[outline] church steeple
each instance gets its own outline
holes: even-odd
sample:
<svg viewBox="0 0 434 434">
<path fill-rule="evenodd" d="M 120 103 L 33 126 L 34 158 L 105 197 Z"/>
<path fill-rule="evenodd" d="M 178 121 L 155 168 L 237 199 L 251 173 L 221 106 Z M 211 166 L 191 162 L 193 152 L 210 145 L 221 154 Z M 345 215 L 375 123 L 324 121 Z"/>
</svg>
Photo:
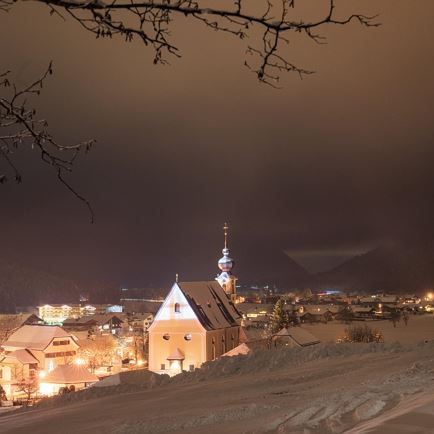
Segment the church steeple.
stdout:
<svg viewBox="0 0 434 434">
<path fill-rule="evenodd" d="M 218 266 L 221 271 L 220 275 L 218 275 L 216 279 L 223 288 L 228 296 L 234 301 L 236 296 L 236 277 L 232 275 L 231 271 L 235 264 L 233 260 L 230 256 L 230 251 L 228 247 L 228 233 L 229 227 L 226 222 L 223 227 L 224 235 L 224 247 L 222 251 L 223 256 L 218 262 Z"/>
</svg>

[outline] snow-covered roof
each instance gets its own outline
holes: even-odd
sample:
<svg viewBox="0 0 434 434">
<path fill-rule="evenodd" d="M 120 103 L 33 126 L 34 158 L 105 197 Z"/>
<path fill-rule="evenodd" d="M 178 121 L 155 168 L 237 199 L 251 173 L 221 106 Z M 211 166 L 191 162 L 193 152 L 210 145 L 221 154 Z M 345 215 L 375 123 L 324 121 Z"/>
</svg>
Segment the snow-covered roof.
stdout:
<svg viewBox="0 0 434 434">
<path fill-rule="evenodd" d="M 323 315 L 328 312 L 330 313 L 330 312 L 327 306 L 321 305 L 306 305 L 304 306 L 305 312 L 304 310 L 303 315 L 307 313 L 311 314 L 312 315 Z"/>
<path fill-rule="evenodd" d="M 368 313 L 372 311 L 375 308 L 362 306 L 356 305 L 355 306 L 351 306 L 352 311 L 356 313 L 358 312 L 361 313 L 365 312 Z"/>
<path fill-rule="evenodd" d="M 218 282 L 214 281 L 199 281 L 197 282 L 178 282 L 177 284 L 186 298 L 189 304 L 195 313 L 198 319 L 207 330 L 213 330 L 236 326 L 238 325 L 237 321 L 241 316 Z"/>
<path fill-rule="evenodd" d="M 242 343 L 231 350 L 222 355 L 222 357 L 226 356 L 233 357 L 231 356 L 245 355 L 249 354 L 251 351 L 251 350 L 246 343 Z"/>
<path fill-rule="evenodd" d="M 88 371 L 88 370 L 85 366 L 72 364 L 73 365 L 59 365 L 43 379 L 43 383 L 60 384 L 69 384 L 86 383 L 90 383 L 98 381 L 98 377 Z"/>
<path fill-rule="evenodd" d="M 0 314 L 0 323 L 4 324 L 10 331 L 21 326 L 25 324 L 36 324 L 41 323 L 44 321 L 34 314 L 30 313 L 22 313 L 18 314 Z"/>
<path fill-rule="evenodd" d="M 291 327 L 289 328 L 284 328 L 274 335 L 273 334 L 273 338 L 277 338 L 288 337 L 292 338 L 298 345 L 303 346 L 307 346 L 317 344 L 321 341 L 304 328 L 300 327 Z"/>
<path fill-rule="evenodd" d="M 76 340 L 74 336 L 64 330 L 60 327 L 56 326 L 28 325 L 24 325 L 17 330 L 3 343 L 3 347 L 8 348 L 6 347 L 26 348 L 30 349 L 43 350 L 47 347 L 54 338 L 60 338 L 67 337 Z"/>
<path fill-rule="evenodd" d="M 20 349 L 12 352 L 4 356 L 4 358 L 0 358 L 0 361 L 6 362 L 7 364 L 8 358 L 13 359 L 23 364 L 38 364 L 39 362 L 31 353 L 31 352 L 25 349 Z"/>
</svg>

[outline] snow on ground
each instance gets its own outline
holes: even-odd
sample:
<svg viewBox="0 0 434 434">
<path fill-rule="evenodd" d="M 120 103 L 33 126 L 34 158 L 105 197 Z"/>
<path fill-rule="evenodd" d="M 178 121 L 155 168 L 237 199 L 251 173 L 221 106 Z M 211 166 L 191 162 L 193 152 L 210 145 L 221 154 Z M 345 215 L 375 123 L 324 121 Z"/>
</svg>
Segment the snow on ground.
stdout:
<svg viewBox="0 0 434 434">
<path fill-rule="evenodd" d="M 355 324 L 367 324 L 371 327 L 377 329 L 382 332 L 385 342 L 391 342 L 398 341 L 403 344 L 409 344 L 416 343 L 423 340 L 434 340 L 434 315 L 430 314 L 424 315 L 411 315 L 407 327 L 402 320 L 394 328 L 392 322 L 388 320 L 380 321 L 353 322 Z M 326 324 L 303 324 L 303 327 L 323 342 L 335 342 L 338 337 L 342 336 L 347 325 L 337 321 L 332 321 Z"/>
<path fill-rule="evenodd" d="M 159 376 L 143 370 L 124 374 L 111 386 L 95 388 L 46 401 L 37 407 L 0 416 L 0 433 L 64 434 L 75 433 L 162 433 L 166 432 L 215 434 L 220 433 L 258 433 L 325 434 L 350 432 L 354 434 L 405 432 L 434 433 L 433 425 L 416 431 L 410 427 L 407 431 L 397 430 L 397 417 L 421 420 L 419 406 L 427 418 L 434 408 L 425 397 L 434 396 L 434 341 L 426 343 L 401 345 L 396 343 L 376 344 L 323 344 L 309 348 L 260 351 L 244 356 L 223 358 L 191 373 L 185 373 L 175 377 Z M 403 342 L 434 339 L 434 319 L 430 316 L 417 318 L 406 327 L 401 323 L 394 332 L 392 324 L 389 331 L 403 338 Z M 323 326 L 311 326 L 310 331 L 330 330 L 341 325 L 328 324 Z M 374 431 L 381 426 L 384 431 Z"/>
</svg>

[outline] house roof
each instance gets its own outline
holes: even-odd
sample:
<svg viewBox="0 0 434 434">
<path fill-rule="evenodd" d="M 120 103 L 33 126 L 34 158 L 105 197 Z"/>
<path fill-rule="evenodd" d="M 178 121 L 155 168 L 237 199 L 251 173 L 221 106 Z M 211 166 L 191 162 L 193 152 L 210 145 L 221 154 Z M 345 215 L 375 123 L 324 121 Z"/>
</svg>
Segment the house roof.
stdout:
<svg viewBox="0 0 434 434">
<path fill-rule="evenodd" d="M 370 307 L 361 306 L 357 305 L 353 306 L 351 306 L 352 311 L 356 313 L 364 313 L 364 312 L 368 313 L 374 310 L 374 308 Z"/>
<path fill-rule="evenodd" d="M 242 312 L 247 314 L 248 313 L 257 313 L 261 312 L 270 313 L 273 311 L 274 305 L 272 304 L 249 303 L 248 303 L 241 303 L 237 305 L 237 309 Z"/>
<path fill-rule="evenodd" d="M 120 321 L 123 322 L 123 321 L 118 314 L 110 313 L 105 314 L 99 314 L 87 315 L 77 319 L 69 318 L 65 320 L 63 324 L 68 326 L 73 325 L 80 325 L 103 325 L 109 322 L 112 318 L 116 318 Z"/>
<path fill-rule="evenodd" d="M 98 377 L 88 371 L 88 370 L 85 366 L 72 364 L 73 365 L 59 365 L 43 379 L 43 383 L 60 384 L 68 384 L 85 383 L 89 383 L 98 381 Z"/>
<path fill-rule="evenodd" d="M 83 316 L 85 317 L 77 318 L 67 318 L 63 323 L 64 326 L 79 325 L 89 325 L 96 324 L 95 320 L 92 317 L 94 316 Z"/>
<path fill-rule="evenodd" d="M 327 306 L 321 305 L 305 305 L 304 307 L 305 311 L 303 314 L 303 315 L 307 313 L 308 313 L 312 315 L 323 315 L 328 312 L 330 312 Z"/>
<path fill-rule="evenodd" d="M 54 338 L 59 338 L 68 337 L 76 341 L 75 337 L 71 334 L 67 332 L 60 327 L 56 326 L 28 325 L 24 325 L 14 332 L 3 344 L 4 347 L 13 347 L 43 350 L 47 347 Z"/>
<path fill-rule="evenodd" d="M 222 357 L 228 356 L 231 357 L 241 355 L 246 355 L 250 353 L 252 351 L 246 343 L 242 343 L 231 350 L 222 355 Z"/>
<path fill-rule="evenodd" d="M 206 330 L 213 330 L 236 326 L 238 326 L 237 320 L 242 317 L 233 304 L 229 299 L 223 289 L 217 281 L 199 281 L 197 282 L 178 282 L 177 284 L 201 323 Z"/>
<path fill-rule="evenodd" d="M 42 323 L 44 321 L 33 313 L 21 313 L 19 314 L 0 314 L 0 323 L 5 325 L 8 329 L 13 330 L 11 329 L 17 328 L 25 324 L 25 323 L 32 324 Z"/>
<path fill-rule="evenodd" d="M 307 330 L 300 327 L 291 327 L 289 328 L 284 328 L 274 335 L 273 337 L 279 338 L 284 337 L 289 337 L 293 339 L 298 345 L 303 346 L 307 346 L 317 344 L 321 341 L 313 335 Z"/>
<path fill-rule="evenodd" d="M 7 361 L 8 358 L 14 359 L 23 364 L 38 364 L 39 362 L 31 353 L 31 352 L 25 349 L 20 349 L 12 352 L 4 356 L 4 358 L 0 360 L 8 362 Z"/>
</svg>

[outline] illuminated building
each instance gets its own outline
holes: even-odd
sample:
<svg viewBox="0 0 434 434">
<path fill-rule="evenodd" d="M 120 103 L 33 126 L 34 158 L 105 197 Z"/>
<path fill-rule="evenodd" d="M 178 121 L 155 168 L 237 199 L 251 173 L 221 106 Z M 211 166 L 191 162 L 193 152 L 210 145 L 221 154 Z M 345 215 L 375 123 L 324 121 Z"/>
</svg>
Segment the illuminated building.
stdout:
<svg viewBox="0 0 434 434">
<path fill-rule="evenodd" d="M 39 317 L 43 319 L 46 324 L 61 325 L 68 318 L 78 319 L 85 316 L 117 312 L 122 312 L 122 306 L 102 304 L 104 305 L 93 305 L 85 304 L 87 305 L 75 304 L 47 304 L 42 306 L 38 306 L 39 313 Z"/>
<path fill-rule="evenodd" d="M 231 299 L 235 294 L 235 279 L 231 274 L 233 263 L 227 248 L 227 225 L 225 225 L 225 247 L 223 251 L 224 256 L 219 262 L 219 267 L 222 273 L 215 281 L 183 282 L 176 282 L 173 286 L 155 317 L 154 321 L 149 328 L 149 369 L 153 371 L 172 375 L 185 370 L 192 370 L 201 366 L 204 362 L 212 360 L 235 348 L 239 345 L 241 329 L 240 324 L 241 317 Z"/>
<path fill-rule="evenodd" d="M 39 371 L 51 372 L 59 365 L 67 364 L 75 357 L 79 346 L 76 337 L 57 326 L 25 325 L 14 332 L 9 337 L 2 345 L 4 354 L 0 359 L 0 369 L 2 373 L 2 380 L 11 385 L 15 384 L 17 380 L 26 380 L 33 379 Z M 6 393 L 12 393 L 11 387 L 9 387 Z"/>
</svg>

